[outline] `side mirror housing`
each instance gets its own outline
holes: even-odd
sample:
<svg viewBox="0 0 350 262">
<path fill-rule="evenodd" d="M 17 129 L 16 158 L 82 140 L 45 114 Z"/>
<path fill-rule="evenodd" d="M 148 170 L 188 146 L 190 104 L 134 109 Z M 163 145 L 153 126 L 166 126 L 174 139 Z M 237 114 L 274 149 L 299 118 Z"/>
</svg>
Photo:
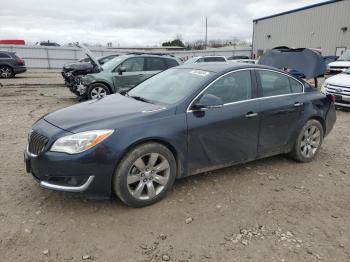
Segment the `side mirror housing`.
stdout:
<svg viewBox="0 0 350 262">
<path fill-rule="evenodd" d="M 200 110 L 210 108 L 220 108 L 223 106 L 223 102 L 222 99 L 214 95 L 210 94 L 205 94 L 193 105 L 193 109 L 196 110 Z"/>
<path fill-rule="evenodd" d="M 123 72 L 126 72 L 126 68 L 124 67 L 119 67 L 117 70 L 120 76 L 121 75 L 122 75 Z"/>
</svg>

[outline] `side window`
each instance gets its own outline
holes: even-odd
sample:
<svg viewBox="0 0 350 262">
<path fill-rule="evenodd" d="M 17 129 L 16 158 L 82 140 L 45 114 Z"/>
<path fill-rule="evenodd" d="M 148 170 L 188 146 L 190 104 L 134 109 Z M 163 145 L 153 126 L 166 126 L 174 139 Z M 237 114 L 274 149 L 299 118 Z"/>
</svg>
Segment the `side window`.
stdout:
<svg viewBox="0 0 350 262">
<path fill-rule="evenodd" d="M 167 69 L 168 68 L 174 67 L 179 65 L 179 64 L 175 59 L 171 59 L 167 58 L 166 61 L 167 65 Z"/>
<path fill-rule="evenodd" d="M 262 90 L 262 96 L 264 97 L 280 95 L 288 94 L 292 93 L 288 76 L 279 73 L 268 71 L 262 70 L 258 70 L 258 73 L 260 77 L 261 86 Z"/>
<path fill-rule="evenodd" d="M 252 98 L 252 94 L 251 79 L 250 70 L 245 70 L 243 71 L 234 72 L 222 77 L 207 88 L 204 94 L 211 94 L 216 96 L 222 99 L 223 103 L 227 103 L 236 102 Z"/>
<path fill-rule="evenodd" d="M 204 58 L 198 58 L 200 59 L 196 60 L 196 62 L 204 62 Z"/>
<path fill-rule="evenodd" d="M 299 93 L 303 92 L 303 85 L 299 82 L 294 79 L 290 78 L 289 79 L 291 87 L 292 93 Z"/>
<path fill-rule="evenodd" d="M 12 58 L 10 56 L 4 53 L 0 53 L 0 59 L 7 59 Z"/>
<path fill-rule="evenodd" d="M 142 57 L 137 57 L 135 58 L 131 58 L 127 60 L 121 64 L 121 67 L 124 67 L 126 70 L 126 72 L 132 72 L 143 71 L 144 65 L 144 58 Z"/>
<path fill-rule="evenodd" d="M 149 71 L 162 71 L 168 68 L 167 67 L 167 66 L 164 59 L 162 58 L 154 57 L 145 58 L 147 59 L 147 65 L 146 70 Z"/>
</svg>

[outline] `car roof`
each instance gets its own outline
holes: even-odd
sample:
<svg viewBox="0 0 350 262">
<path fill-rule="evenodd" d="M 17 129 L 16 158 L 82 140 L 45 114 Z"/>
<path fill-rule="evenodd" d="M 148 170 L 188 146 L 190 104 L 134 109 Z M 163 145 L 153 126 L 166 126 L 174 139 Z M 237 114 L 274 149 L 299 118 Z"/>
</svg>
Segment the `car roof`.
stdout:
<svg viewBox="0 0 350 262">
<path fill-rule="evenodd" d="M 236 69 L 253 68 L 260 68 L 271 69 L 277 71 L 284 72 L 280 70 L 279 69 L 267 66 L 255 64 L 240 63 L 238 62 L 234 63 L 222 62 L 212 62 L 210 63 L 196 63 L 184 64 L 177 67 L 175 68 L 190 69 L 208 71 L 212 72 L 217 73 L 234 70 Z"/>
</svg>

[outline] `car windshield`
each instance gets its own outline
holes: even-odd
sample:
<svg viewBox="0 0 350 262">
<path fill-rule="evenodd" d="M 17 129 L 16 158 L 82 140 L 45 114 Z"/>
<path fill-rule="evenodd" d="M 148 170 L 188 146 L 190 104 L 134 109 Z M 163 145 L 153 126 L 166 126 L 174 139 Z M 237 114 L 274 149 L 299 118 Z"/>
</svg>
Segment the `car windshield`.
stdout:
<svg viewBox="0 0 350 262">
<path fill-rule="evenodd" d="M 204 82 L 214 73 L 206 71 L 191 69 L 178 69 L 169 69 L 160 73 L 145 81 L 138 85 L 127 93 L 128 96 L 136 98 L 140 100 L 147 101 L 158 104 L 164 104 L 168 105 L 177 103 L 199 88 L 203 82 Z"/>
<path fill-rule="evenodd" d="M 346 51 L 339 57 L 338 61 L 350 61 L 350 50 Z"/>
<path fill-rule="evenodd" d="M 116 57 L 103 64 L 101 67 L 102 67 L 104 71 L 109 71 L 113 70 L 116 66 L 120 64 L 120 62 L 124 60 L 125 58 L 125 56 L 120 56 Z"/>
</svg>

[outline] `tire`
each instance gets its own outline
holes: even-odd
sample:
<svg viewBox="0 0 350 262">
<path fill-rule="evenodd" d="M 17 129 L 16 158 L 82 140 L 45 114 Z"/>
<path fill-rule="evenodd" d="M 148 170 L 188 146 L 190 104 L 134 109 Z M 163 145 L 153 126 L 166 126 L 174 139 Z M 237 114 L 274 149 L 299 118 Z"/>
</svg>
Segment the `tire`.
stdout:
<svg viewBox="0 0 350 262">
<path fill-rule="evenodd" d="M 13 78 L 15 75 L 13 69 L 11 67 L 4 65 L 2 66 L 0 66 L 0 78 Z"/>
<path fill-rule="evenodd" d="M 171 151 L 161 144 L 155 143 L 146 143 L 133 149 L 125 155 L 116 169 L 112 186 L 115 193 L 122 202 L 131 207 L 143 207 L 154 203 L 162 199 L 173 185 L 176 175 L 176 161 Z M 156 170 L 160 168 L 160 172 Z"/>
<path fill-rule="evenodd" d="M 87 94 L 88 99 L 99 99 L 104 97 L 110 94 L 110 92 L 109 88 L 105 85 L 101 83 L 95 83 L 97 84 L 93 84 L 88 87 Z"/>
<path fill-rule="evenodd" d="M 298 136 L 294 146 L 291 152 L 290 151 L 290 156 L 294 159 L 299 162 L 310 162 L 314 160 L 318 155 L 323 141 L 324 133 L 323 127 L 319 121 L 312 119 L 307 121 L 301 130 Z"/>
</svg>

